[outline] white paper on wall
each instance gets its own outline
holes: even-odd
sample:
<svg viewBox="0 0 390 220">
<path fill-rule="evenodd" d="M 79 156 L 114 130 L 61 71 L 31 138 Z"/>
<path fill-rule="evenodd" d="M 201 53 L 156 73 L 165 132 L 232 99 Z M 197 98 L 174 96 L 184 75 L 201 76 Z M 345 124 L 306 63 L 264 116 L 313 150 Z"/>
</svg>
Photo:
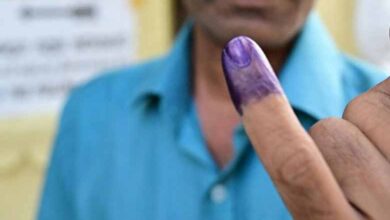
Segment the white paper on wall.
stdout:
<svg viewBox="0 0 390 220">
<path fill-rule="evenodd" d="M 364 58 L 378 65 L 390 73 L 390 38 L 389 34 L 390 28 L 390 0 L 356 0 L 355 29 L 357 45 Z"/>
<path fill-rule="evenodd" d="M 104 70 L 114 67 L 127 65 L 133 61 L 136 55 L 137 42 L 135 15 L 132 11 L 127 0 L 111 0 L 107 1 L 87 0 L 78 1 L 72 0 L 53 1 L 49 0 L 36 0 L 32 1 L 16 0 L 2 0 L 0 4 L 0 118 L 16 117 L 28 114 L 51 113 L 58 111 L 70 88 L 89 79 Z"/>
</svg>

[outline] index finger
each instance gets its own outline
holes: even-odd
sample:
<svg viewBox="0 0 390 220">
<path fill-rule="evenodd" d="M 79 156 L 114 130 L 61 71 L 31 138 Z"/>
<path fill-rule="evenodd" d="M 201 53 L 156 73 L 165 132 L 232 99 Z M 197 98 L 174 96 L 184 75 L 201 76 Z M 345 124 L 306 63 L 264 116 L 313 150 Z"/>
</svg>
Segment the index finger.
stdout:
<svg viewBox="0 0 390 220">
<path fill-rule="evenodd" d="M 238 37 L 229 42 L 223 53 L 223 66 L 229 90 L 233 101 L 238 111 L 242 114 L 244 126 L 257 153 L 271 177 L 282 197 L 295 219 L 350 219 L 354 216 L 353 212 L 331 172 L 313 141 L 302 127 L 289 104 L 269 63 L 263 52 L 254 41 L 245 37 Z"/>
</svg>

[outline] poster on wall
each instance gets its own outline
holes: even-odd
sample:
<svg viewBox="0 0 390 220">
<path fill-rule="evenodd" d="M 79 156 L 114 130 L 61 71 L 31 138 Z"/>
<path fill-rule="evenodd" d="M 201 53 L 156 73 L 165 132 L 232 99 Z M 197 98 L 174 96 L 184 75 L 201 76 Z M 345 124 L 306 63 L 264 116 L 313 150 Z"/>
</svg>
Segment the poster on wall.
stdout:
<svg viewBox="0 0 390 220">
<path fill-rule="evenodd" d="M 355 17 L 355 33 L 357 42 L 357 46 L 363 58 L 379 66 L 390 75 L 390 1 L 386 0 L 356 0 Z"/>
<path fill-rule="evenodd" d="M 92 78 L 108 69 L 128 65 L 135 60 L 137 47 L 136 21 L 135 14 L 127 0 L 113 0 L 107 1 L 85 0 L 80 1 L 68 0 L 59 1 L 45 0 L 26 1 L 22 0 L 5 0 L 0 2 L 0 119 L 18 117 L 27 115 L 54 113 L 58 112 L 68 92 L 71 88 Z"/>
</svg>

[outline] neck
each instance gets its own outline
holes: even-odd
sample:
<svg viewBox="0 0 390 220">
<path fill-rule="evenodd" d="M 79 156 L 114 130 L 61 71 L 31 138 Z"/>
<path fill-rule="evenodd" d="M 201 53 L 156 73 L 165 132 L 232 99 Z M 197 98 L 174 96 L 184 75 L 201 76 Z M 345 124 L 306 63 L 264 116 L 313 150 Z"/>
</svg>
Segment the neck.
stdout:
<svg viewBox="0 0 390 220">
<path fill-rule="evenodd" d="M 232 139 L 234 128 L 240 123 L 240 118 L 231 101 L 227 86 L 225 80 L 221 63 L 221 54 L 223 47 L 214 41 L 196 25 L 194 30 L 193 63 L 193 93 L 196 104 L 197 112 L 199 116 L 202 129 L 208 149 L 218 165 L 222 168 L 233 158 L 234 150 L 232 143 Z M 281 50 L 266 53 L 276 71 L 280 69 L 287 55 L 287 50 Z"/>
<path fill-rule="evenodd" d="M 199 90 L 199 92 L 208 94 L 210 98 L 216 101 L 229 102 L 230 104 L 230 98 L 224 76 L 221 61 L 221 53 L 223 49 L 223 45 L 221 45 L 212 40 L 199 26 L 195 25 L 193 35 L 194 33 L 193 70 L 193 75 L 194 89 L 195 97 Z M 282 67 L 288 55 L 290 49 L 290 45 L 282 48 L 268 50 L 262 47 L 277 75 Z"/>
</svg>

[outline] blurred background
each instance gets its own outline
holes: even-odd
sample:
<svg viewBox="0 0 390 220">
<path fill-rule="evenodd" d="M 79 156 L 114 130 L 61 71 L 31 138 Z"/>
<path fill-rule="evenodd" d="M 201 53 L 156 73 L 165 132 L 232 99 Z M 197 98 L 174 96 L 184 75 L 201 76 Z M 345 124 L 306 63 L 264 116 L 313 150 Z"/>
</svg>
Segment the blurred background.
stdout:
<svg viewBox="0 0 390 220">
<path fill-rule="evenodd" d="M 83 82 L 109 68 L 132 64 L 154 56 L 160 55 L 168 50 L 183 19 L 183 14 L 178 0 L 113 0 L 107 1 L 85 0 L 81 1 L 21 0 L 0 0 L 0 219 L 13 220 L 27 220 L 34 219 L 39 200 L 39 196 L 54 134 L 57 124 L 57 118 L 68 90 L 75 85 Z M 352 55 L 366 60 L 389 72 L 390 68 L 389 30 L 390 20 L 390 0 L 319 0 L 316 8 L 337 43 L 342 50 Z"/>
</svg>

